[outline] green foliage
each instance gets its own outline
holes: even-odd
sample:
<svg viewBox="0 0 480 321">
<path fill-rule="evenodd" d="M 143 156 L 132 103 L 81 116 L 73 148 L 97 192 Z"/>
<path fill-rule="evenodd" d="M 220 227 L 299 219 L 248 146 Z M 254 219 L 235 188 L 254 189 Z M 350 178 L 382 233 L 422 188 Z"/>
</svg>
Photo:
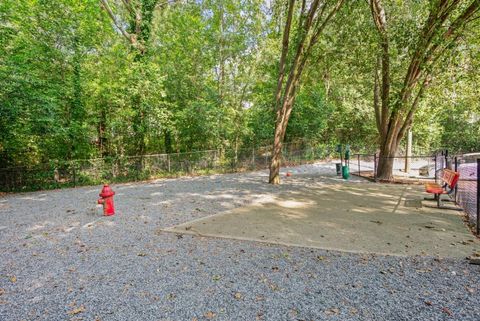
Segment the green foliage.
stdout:
<svg viewBox="0 0 480 321">
<path fill-rule="evenodd" d="M 273 108 L 284 8 L 280 1 L 246 0 L 208 0 L 168 3 L 151 0 L 133 1 L 142 11 L 141 40 L 146 46 L 145 52 L 140 52 L 122 36 L 98 0 L 2 0 L 0 4 L 0 167 L 37 165 L 41 163 L 100 157 L 121 157 L 143 153 L 185 152 L 206 149 L 241 150 L 245 146 L 270 144 L 274 132 L 275 114 Z M 286 134 L 287 143 L 304 139 L 331 147 L 340 142 L 360 147 L 373 146 L 378 142 L 372 104 L 373 71 L 378 50 L 368 5 L 360 0 L 343 7 L 334 22 L 326 29 L 311 58 L 312 66 L 304 74 Z M 414 144 L 424 148 L 449 147 L 470 151 L 479 149 L 480 111 L 478 84 L 480 34 L 478 28 L 467 35 L 459 47 L 439 63 L 440 72 L 433 80 L 414 119 Z M 425 18 L 427 5 L 417 1 L 386 1 L 391 17 L 392 75 L 394 86 L 400 87 L 407 54 L 418 40 L 414 36 Z M 130 31 L 135 24 L 122 1 L 109 1 L 120 24 Z"/>
</svg>

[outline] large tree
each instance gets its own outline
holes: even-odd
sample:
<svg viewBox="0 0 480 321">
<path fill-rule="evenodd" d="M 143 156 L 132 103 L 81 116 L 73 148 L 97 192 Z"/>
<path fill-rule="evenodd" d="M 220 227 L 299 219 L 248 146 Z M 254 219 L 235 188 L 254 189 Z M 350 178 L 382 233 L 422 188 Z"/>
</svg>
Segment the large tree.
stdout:
<svg viewBox="0 0 480 321">
<path fill-rule="evenodd" d="M 283 34 L 281 55 L 279 61 L 277 84 L 275 93 L 274 108 L 276 112 L 276 118 L 274 138 L 270 168 L 269 183 L 274 184 L 280 184 L 280 179 L 279 173 L 280 169 L 282 145 L 290 116 L 300 84 L 302 75 L 307 65 L 312 52 L 326 26 L 343 4 L 345 0 L 320 0 L 304 1 L 289 0 L 286 9 L 286 16 Z M 292 28 L 295 33 L 291 37 Z M 295 22 L 298 24 L 294 27 Z"/>
<path fill-rule="evenodd" d="M 115 28 L 126 40 L 131 46 L 134 56 L 134 68 L 138 69 L 139 76 L 143 78 L 148 72 L 148 61 L 146 57 L 149 49 L 152 30 L 152 24 L 155 11 L 159 6 L 168 4 L 168 1 L 160 3 L 160 0 L 124 0 L 113 8 L 108 0 L 100 0 L 102 6 L 108 14 Z M 146 147 L 147 125 L 146 121 L 147 115 L 147 109 L 144 101 L 144 96 L 141 92 L 141 88 L 135 88 L 131 97 L 135 110 L 132 121 L 132 126 L 135 148 L 134 152 L 138 155 L 143 155 L 146 151 Z M 138 84 L 134 83 L 133 88 Z M 112 9 L 116 8 L 117 12 Z"/>
<path fill-rule="evenodd" d="M 392 40 L 402 36 L 391 32 L 389 22 L 390 17 L 382 0 L 370 0 L 370 9 L 376 29 L 379 48 L 377 59 L 374 88 L 374 104 L 376 123 L 380 138 L 380 156 L 377 171 L 377 178 L 384 180 L 392 179 L 393 161 L 401 141 L 407 131 L 411 127 L 413 119 L 425 90 L 432 78 L 437 75 L 440 70 L 439 63 L 462 39 L 462 35 L 468 32 L 468 27 L 475 24 L 480 16 L 480 0 L 430 0 L 423 9 L 427 12 L 416 35 L 412 30 L 406 34 L 405 49 L 403 55 L 397 55 L 391 45 Z M 395 83 L 392 79 L 392 63 L 394 55 L 404 56 L 407 63 L 400 64 L 403 68 L 403 81 Z M 416 14 L 423 15 L 422 8 Z M 416 18 L 413 23 L 418 23 L 420 18 Z M 415 4 L 410 5 L 412 9 Z"/>
</svg>

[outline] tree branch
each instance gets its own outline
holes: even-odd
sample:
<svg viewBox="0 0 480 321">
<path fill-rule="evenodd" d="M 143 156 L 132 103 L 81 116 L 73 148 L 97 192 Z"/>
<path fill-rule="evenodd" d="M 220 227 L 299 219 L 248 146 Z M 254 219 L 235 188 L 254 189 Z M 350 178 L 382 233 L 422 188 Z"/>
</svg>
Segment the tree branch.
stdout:
<svg viewBox="0 0 480 321">
<path fill-rule="evenodd" d="M 108 0 L 100 0 L 101 3 L 103 7 L 107 12 L 114 25 L 129 42 L 134 45 L 136 44 L 136 40 L 134 35 L 132 35 L 122 28 L 118 22 L 110 6 L 109 5 Z"/>
<path fill-rule="evenodd" d="M 430 75 L 426 75 L 422 83 L 413 102 L 401 128 L 398 135 L 400 140 L 402 139 L 407 129 L 410 127 L 413 120 L 413 117 L 418 107 L 418 104 L 426 88 L 430 82 Z"/>
<path fill-rule="evenodd" d="M 375 22 L 380 39 L 381 55 L 381 68 L 382 72 L 381 85 L 381 98 L 382 106 L 380 116 L 381 116 L 380 123 L 380 129 L 379 134 L 383 137 L 387 135 L 390 124 L 389 120 L 390 114 L 390 86 L 391 88 L 390 69 L 389 38 L 387 32 L 387 19 L 385 11 L 380 0 L 370 0 L 371 7 L 371 11 L 374 22 Z"/>
<path fill-rule="evenodd" d="M 295 0 L 290 0 L 288 10 L 287 16 L 287 20 L 285 24 L 283 35 L 282 46 L 282 51 L 280 60 L 279 65 L 279 73 L 275 95 L 275 102 L 274 111 L 278 111 L 281 99 L 282 88 L 285 75 L 285 69 L 287 54 L 288 54 L 290 33 L 291 29 L 291 25 L 295 3 Z"/>
<path fill-rule="evenodd" d="M 380 68 L 381 63 L 381 59 L 380 56 L 377 56 L 377 60 L 375 69 L 374 74 L 374 108 L 376 121 L 377 129 L 381 136 L 382 134 L 383 136 L 382 130 L 383 132 L 382 125 L 382 113 L 380 105 L 380 88 L 378 71 Z"/>
</svg>

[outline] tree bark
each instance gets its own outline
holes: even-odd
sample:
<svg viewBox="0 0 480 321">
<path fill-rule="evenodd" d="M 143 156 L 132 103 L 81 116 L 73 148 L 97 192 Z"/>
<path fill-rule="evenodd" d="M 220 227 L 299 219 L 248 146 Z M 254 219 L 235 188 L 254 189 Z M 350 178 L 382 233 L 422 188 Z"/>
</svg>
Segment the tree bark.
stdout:
<svg viewBox="0 0 480 321">
<path fill-rule="evenodd" d="M 276 113 L 276 121 L 270 166 L 269 183 L 274 184 L 280 184 L 280 172 L 282 147 L 288 123 L 300 83 L 301 78 L 309 57 L 314 46 L 318 42 L 320 34 L 331 19 L 343 4 L 345 0 L 338 0 L 330 9 L 328 14 L 324 16 L 329 3 L 328 1 L 314 0 L 310 3 L 309 9 L 306 8 L 307 1 L 302 1 L 300 13 L 300 17 L 298 17 L 298 33 L 296 36 L 294 55 L 290 60 L 288 59 L 290 35 L 292 24 L 292 19 L 296 0 L 289 0 L 287 11 L 287 17 L 283 33 L 282 50 L 279 65 L 279 72 L 275 94 L 274 109 Z M 290 71 L 285 82 L 286 70 Z"/>
<path fill-rule="evenodd" d="M 393 180 L 393 162 L 400 142 L 408 129 L 412 126 L 413 118 L 425 89 L 429 82 L 430 77 L 434 69 L 434 65 L 445 52 L 459 37 L 467 24 L 479 17 L 480 1 L 476 0 L 471 0 L 470 4 L 456 18 L 450 17 L 458 10 L 460 1 L 456 0 L 443 0 L 434 2 L 430 8 L 430 12 L 423 27 L 418 36 L 418 40 L 415 46 L 402 84 L 394 93 L 396 99 L 390 99 L 391 95 L 389 38 L 387 26 L 387 16 L 381 0 L 370 0 L 370 6 L 373 19 L 378 35 L 378 44 L 381 52 L 377 60 L 374 83 L 374 107 L 379 137 L 380 156 L 376 176 L 382 180 Z M 377 73 L 381 67 L 381 78 Z M 450 25 L 445 24 L 450 20 Z"/>
<path fill-rule="evenodd" d="M 383 149 L 380 150 L 377 169 L 377 173 L 376 177 L 381 181 L 389 181 L 393 180 L 393 166 L 396 153 L 398 146 L 391 146 L 385 145 Z"/>
</svg>

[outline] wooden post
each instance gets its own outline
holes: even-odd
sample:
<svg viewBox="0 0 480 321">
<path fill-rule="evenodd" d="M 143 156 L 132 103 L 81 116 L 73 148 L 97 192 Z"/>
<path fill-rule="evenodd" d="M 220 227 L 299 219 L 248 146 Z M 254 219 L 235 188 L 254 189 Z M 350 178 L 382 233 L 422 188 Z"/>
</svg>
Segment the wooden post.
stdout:
<svg viewBox="0 0 480 321">
<path fill-rule="evenodd" d="M 374 157 L 374 180 L 376 180 L 377 174 L 376 175 L 377 169 L 377 156 L 375 152 Z"/>
<path fill-rule="evenodd" d="M 170 156 L 170 154 L 167 154 L 167 167 L 169 174 L 171 171 Z"/>
</svg>

